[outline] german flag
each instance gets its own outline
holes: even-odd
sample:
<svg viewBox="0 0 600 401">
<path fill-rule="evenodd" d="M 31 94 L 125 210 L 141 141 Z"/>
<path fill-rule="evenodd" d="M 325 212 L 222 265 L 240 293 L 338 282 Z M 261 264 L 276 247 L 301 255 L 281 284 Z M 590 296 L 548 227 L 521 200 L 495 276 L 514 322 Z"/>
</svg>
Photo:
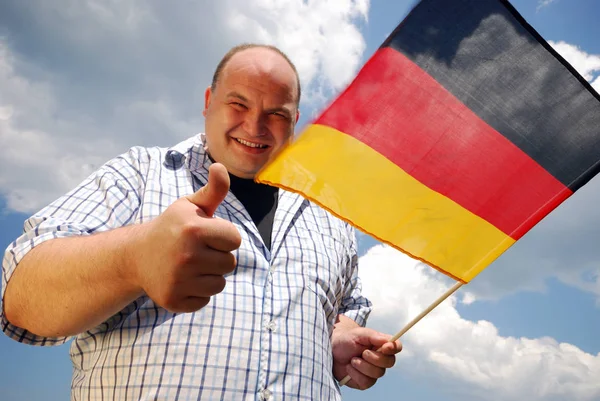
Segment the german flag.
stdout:
<svg viewBox="0 0 600 401">
<path fill-rule="evenodd" d="M 462 282 L 470 281 L 549 213 L 597 174 L 600 167 L 600 96 L 522 17 L 506 0 L 424 0 L 419 2 L 363 67 L 351 84 L 302 133 L 259 173 L 256 180 L 302 194 L 363 231 Z"/>
</svg>

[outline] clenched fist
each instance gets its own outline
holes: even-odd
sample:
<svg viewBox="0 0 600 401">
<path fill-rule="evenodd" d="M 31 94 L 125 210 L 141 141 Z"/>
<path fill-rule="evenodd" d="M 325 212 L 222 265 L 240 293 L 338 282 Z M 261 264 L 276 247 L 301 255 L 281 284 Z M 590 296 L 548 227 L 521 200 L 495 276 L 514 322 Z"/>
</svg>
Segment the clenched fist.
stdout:
<svg viewBox="0 0 600 401">
<path fill-rule="evenodd" d="M 140 226 L 139 237 L 137 241 L 134 272 L 135 281 L 155 303 L 172 312 L 193 312 L 207 305 L 211 296 L 219 293 L 224 289 L 226 282 L 224 275 L 233 271 L 236 265 L 235 257 L 231 252 L 241 246 L 241 235 L 231 222 L 212 217 L 219 204 L 225 199 L 230 185 L 228 172 L 223 165 L 216 163 L 210 166 L 207 185 L 191 195 L 179 199 L 171 205 L 157 218 Z"/>
</svg>

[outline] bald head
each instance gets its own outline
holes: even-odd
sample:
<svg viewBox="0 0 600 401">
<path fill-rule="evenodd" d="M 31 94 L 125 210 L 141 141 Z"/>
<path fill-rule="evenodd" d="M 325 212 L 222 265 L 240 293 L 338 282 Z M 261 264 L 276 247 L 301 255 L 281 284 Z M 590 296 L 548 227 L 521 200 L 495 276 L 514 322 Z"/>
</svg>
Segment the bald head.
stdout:
<svg viewBox="0 0 600 401">
<path fill-rule="evenodd" d="M 265 73 L 277 73 L 277 68 L 282 72 L 293 73 L 295 88 L 291 88 L 294 92 L 296 105 L 299 106 L 301 95 L 301 87 L 298 73 L 296 68 L 286 54 L 274 46 L 257 44 L 243 44 L 234 47 L 226 54 L 218 64 L 212 79 L 211 88 L 214 93 L 218 84 L 221 80 L 223 74 L 231 60 L 235 58 L 237 62 L 247 62 L 248 60 L 255 61 L 254 68 L 259 68 L 263 69 Z"/>
</svg>

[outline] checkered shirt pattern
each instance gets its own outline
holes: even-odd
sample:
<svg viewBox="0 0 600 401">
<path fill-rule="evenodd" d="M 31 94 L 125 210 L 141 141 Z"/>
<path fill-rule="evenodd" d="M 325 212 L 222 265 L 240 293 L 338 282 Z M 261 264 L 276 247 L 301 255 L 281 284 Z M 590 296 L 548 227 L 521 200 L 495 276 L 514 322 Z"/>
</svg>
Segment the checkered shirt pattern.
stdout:
<svg viewBox="0 0 600 401">
<path fill-rule="evenodd" d="M 74 368 L 72 382 L 72 400 L 335 400 L 341 399 L 339 386 L 332 374 L 331 335 L 337 314 L 344 314 L 364 327 L 371 308 L 370 302 L 362 296 L 358 270 L 355 232 L 349 225 L 296 194 L 280 190 L 278 206 L 274 218 L 272 248 L 267 250 L 254 223 L 240 202 L 230 192 L 215 213 L 216 217 L 231 221 L 241 233 L 242 245 L 235 253 L 238 267 L 226 277 L 227 284 L 223 292 L 213 297 L 207 306 L 195 313 L 171 314 L 147 297 L 139 298 L 102 324 L 73 338 L 43 338 L 11 324 L 1 315 L 1 327 L 9 337 L 24 343 L 36 345 L 58 345 L 72 339 L 70 353 Z M 202 135 L 197 135 L 170 148 L 135 148 L 109 161 L 74 189 L 28 219 L 23 234 L 6 249 L 2 267 L 2 294 L 19 261 L 34 247 L 53 238 L 87 235 L 153 220 L 178 198 L 192 193 L 207 183 L 209 160 L 203 146 Z"/>
</svg>

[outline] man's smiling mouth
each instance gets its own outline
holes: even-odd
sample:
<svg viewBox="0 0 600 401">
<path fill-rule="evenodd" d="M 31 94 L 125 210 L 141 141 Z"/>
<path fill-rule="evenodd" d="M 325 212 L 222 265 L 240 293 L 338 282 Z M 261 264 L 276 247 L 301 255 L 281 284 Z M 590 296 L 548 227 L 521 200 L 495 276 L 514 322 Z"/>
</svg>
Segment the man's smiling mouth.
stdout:
<svg viewBox="0 0 600 401">
<path fill-rule="evenodd" d="M 264 149 L 270 146 L 268 145 L 255 143 L 251 142 L 238 138 L 234 138 L 236 141 L 246 146 L 254 148 Z"/>
</svg>

